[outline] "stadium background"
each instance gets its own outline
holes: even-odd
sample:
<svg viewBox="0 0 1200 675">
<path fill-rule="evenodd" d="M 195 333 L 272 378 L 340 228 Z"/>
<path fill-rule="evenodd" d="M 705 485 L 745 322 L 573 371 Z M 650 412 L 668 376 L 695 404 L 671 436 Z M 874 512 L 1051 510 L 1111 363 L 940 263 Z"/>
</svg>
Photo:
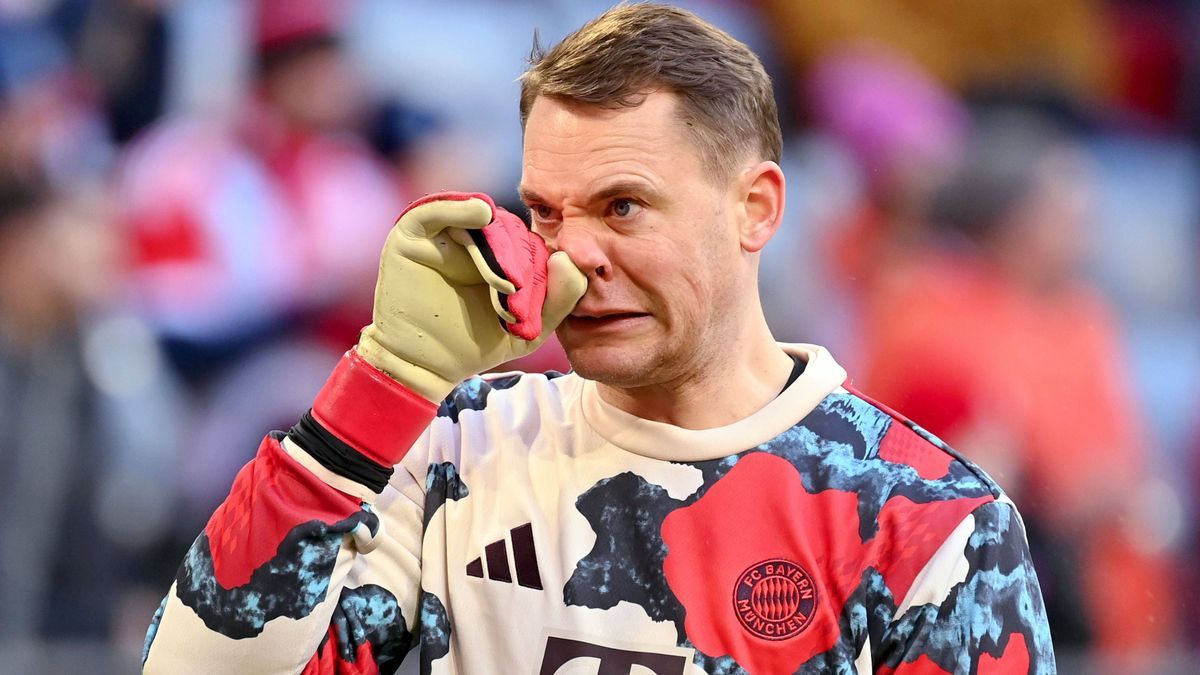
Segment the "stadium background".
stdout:
<svg viewBox="0 0 1200 675">
<path fill-rule="evenodd" d="M 591 0 L 346 0 L 341 2 L 201 0 L 1 0 L 0 5 L 0 673 L 135 671 L 146 626 L 187 547 L 267 430 L 291 425 L 368 316 L 378 249 L 394 216 L 410 198 L 438 189 L 484 190 L 514 208 L 521 161 L 516 82 L 536 30 L 548 45 L 609 5 Z M 822 2 L 708 0 L 681 3 L 746 41 L 775 78 L 784 126 L 787 221 L 763 258 L 764 303 L 777 338 L 827 344 L 864 389 L 917 419 L 984 465 L 1017 500 L 1027 519 L 1063 672 L 1188 672 L 1198 647 L 1195 501 L 1200 483 L 1200 281 L 1197 277 L 1200 169 L 1200 6 L 1181 0 L 845 0 Z M 562 369 L 562 354 L 549 347 L 523 366 Z"/>
</svg>

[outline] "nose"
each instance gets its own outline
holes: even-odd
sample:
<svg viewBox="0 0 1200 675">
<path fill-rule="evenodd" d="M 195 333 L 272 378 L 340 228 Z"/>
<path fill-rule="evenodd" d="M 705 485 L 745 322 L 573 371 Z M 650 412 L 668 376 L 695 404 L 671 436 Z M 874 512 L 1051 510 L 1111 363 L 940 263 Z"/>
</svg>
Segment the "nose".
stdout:
<svg viewBox="0 0 1200 675">
<path fill-rule="evenodd" d="M 563 220 L 552 242 L 548 242 L 551 249 L 565 252 L 576 266 L 592 281 L 598 279 L 610 279 L 614 269 L 607 253 L 607 246 L 602 234 L 597 233 L 586 222 Z"/>
</svg>

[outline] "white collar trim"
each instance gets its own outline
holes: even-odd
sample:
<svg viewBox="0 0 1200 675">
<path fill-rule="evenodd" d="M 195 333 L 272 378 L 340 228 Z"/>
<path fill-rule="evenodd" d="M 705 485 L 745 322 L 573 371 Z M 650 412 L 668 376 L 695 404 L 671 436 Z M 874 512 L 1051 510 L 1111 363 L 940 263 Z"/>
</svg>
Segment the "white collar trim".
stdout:
<svg viewBox="0 0 1200 675">
<path fill-rule="evenodd" d="M 633 453 L 667 461 L 698 461 L 720 458 L 755 447 L 772 439 L 793 426 L 846 381 L 847 373 L 824 348 L 814 345 L 780 343 L 784 351 L 803 360 L 806 364 L 803 373 L 778 396 L 750 416 L 725 426 L 701 430 L 691 430 L 660 422 L 639 418 L 603 401 L 594 381 L 584 380 L 580 403 L 584 421 L 610 443 Z"/>
</svg>

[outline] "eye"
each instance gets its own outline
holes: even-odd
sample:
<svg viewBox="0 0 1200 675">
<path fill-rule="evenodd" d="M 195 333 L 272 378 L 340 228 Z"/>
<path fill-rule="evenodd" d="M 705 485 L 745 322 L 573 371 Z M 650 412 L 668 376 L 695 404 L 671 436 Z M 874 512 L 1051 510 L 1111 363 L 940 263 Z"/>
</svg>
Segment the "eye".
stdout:
<svg viewBox="0 0 1200 675">
<path fill-rule="evenodd" d="M 612 215 L 621 218 L 628 218 L 635 214 L 641 208 L 639 204 L 632 200 L 623 198 L 612 201 L 609 206 L 609 210 Z"/>
<path fill-rule="evenodd" d="M 539 219 L 550 219 L 553 215 L 553 209 L 543 204 L 535 204 L 530 207 L 532 213 Z"/>
</svg>

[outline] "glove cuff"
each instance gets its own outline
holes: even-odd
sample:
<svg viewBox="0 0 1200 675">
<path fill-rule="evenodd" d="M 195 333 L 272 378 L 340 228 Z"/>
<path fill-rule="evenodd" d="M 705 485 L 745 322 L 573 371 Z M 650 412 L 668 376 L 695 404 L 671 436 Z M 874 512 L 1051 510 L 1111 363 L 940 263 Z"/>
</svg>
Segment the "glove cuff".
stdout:
<svg viewBox="0 0 1200 675">
<path fill-rule="evenodd" d="M 349 350 L 342 358 L 317 396 L 312 409 L 313 418 L 338 438 L 368 458 L 383 466 L 393 466 L 400 461 L 436 415 L 437 405 L 400 383 L 369 363 L 355 350 Z"/>
</svg>

